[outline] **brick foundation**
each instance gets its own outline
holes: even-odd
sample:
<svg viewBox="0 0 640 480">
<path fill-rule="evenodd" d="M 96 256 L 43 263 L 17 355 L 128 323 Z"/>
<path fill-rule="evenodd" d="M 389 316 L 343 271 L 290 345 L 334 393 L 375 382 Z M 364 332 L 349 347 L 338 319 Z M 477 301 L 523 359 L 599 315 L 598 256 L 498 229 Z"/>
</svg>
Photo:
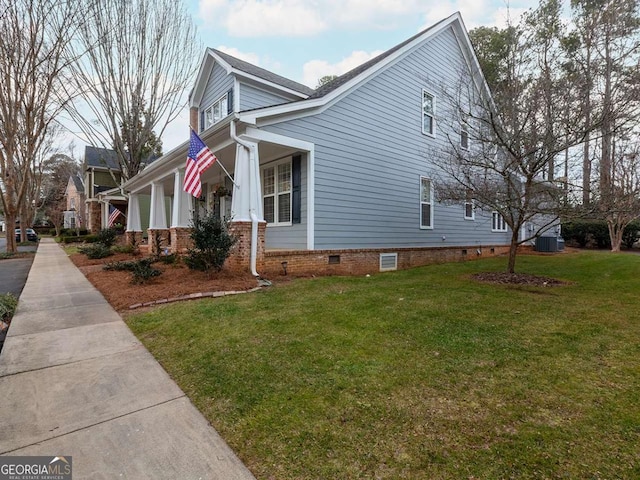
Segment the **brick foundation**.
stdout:
<svg viewBox="0 0 640 480">
<path fill-rule="evenodd" d="M 125 233 L 125 237 L 126 245 L 134 245 L 139 247 L 143 241 L 143 232 L 141 231 L 126 231 Z"/>
<path fill-rule="evenodd" d="M 172 253 L 184 253 L 193 246 L 193 242 L 191 236 L 192 229 L 187 227 L 171 227 L 170 230 L 171 245 L 171 249 Z"/>
<path fill-rule="evenodd" d="M 508 254 L 509 246 L 499 246 L 435 247 L 429 248 L 365 249 L 301 251 L 265 251 L 262 269 L 258 268 L 258 273 L 270 275 L 284 275 L 282 262 L 287 261 L 287 274 L 344 275 L 353 275 L 380 272 L 380 253 L 397 253 L 397 264 L 398 270 L 420 266 L 441 263 L 472 260 Z M 339 255 L 339 263 L 328 264 L 330 255 L 334 263 Z"/>
<path fill-rule="evenodd" d="M 239 239 L 233 249 L 231 254 L 227 261 L 226 265 L 231 269 L 245 271 L 250 271 L 251 239 L 251 230 L 252 226 L 251 222 L 232 222 L 229 231 Z M 260 222 L 258 225 L 258 244 L 256 261 L 258 273 L 264 268 L 265 253 L 265 240 L 266 222 Z"/>
<path fill-rule="evenodd" d="M 161 253 L 157 251 L 156 242 L 156 234 L 160 234 L 160 247 L 162 251 L 166 247 L 171 248 L 171 237 L 169 229 L 148 229 L 148 252 L 154 255 Z"/>
<path fill-rule="evenodd" d="M 93 234 L 97 233 L 101 230 L 102 226 L 102 215 L 101 204 L 98 202 L 88 202 L 88 214 L 87 229 Z"/>
</svg>

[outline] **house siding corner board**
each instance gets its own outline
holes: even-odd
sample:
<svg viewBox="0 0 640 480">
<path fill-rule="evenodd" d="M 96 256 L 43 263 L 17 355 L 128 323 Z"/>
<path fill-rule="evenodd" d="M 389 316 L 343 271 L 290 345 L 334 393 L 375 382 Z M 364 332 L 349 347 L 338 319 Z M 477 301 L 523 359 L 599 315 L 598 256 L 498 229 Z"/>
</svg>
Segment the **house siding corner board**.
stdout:
<svg viewBox="0 0 640 480">
<path fill-rule="evenodd" d="M 476 211 L 474 220 L 464 220 L 464 205 L 435 204 L 432 229 L 420 229 L 420 176 L 435 178 L 438 171 L 434 164 L 442 160 L 438 152 L 446 150 L 448 144 L 446 136 L 440 129 L 449 127 L 450 119 L 441 118 L 446 112 L 442 86 L 447 84 L 454 88 L 461 68 L 466 65 L 452 30 L 448 28 L 319 114 L 262 127 L 268 131 L 313 142 L 315 146 L 315 249 L 475 246 L 509 244 L 509 233 L 491 232 L 491 212 Z M 421 102 L 423 88 L 436 95 L 436 137 L 422 134 Z"/>
<path fill-rule="evenodd" d="M 380 271 L 380 255 L 386 253 L 397 253 L 397 270 L 441 263 L 472 260 L 508 254 L 509 247 L 502 245 L 488 245 L 481 248 L 473 247 L 431 248 L 364 249 L 321 250 L 309 251 L 265 251 L 263 269 L 261 273 L 273 276 L 284 275 L 283 262 L 287 262 L 287 275 L 347 275 L 372 274 Z M 338 262 L 330 261 L 331 256 L 333 261 L 338 257 Z"/>
<path fill-rule="evenodd" d="M 240 83 L 240 98 L 240 111 L 281 104 L 293 100 L 295 97 L 289 97 L 271 92 L 246 83 Z"/>
</svg>

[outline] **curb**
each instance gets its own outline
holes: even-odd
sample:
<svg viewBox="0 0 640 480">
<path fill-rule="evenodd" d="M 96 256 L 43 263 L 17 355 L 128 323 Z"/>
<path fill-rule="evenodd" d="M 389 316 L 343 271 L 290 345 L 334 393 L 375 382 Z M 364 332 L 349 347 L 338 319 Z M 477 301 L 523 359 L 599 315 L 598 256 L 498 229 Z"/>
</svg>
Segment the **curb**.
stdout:
<svg viewBox="0 0 640 480">
<path fill-rule="evenodd" d="M 181 296 L 162 299 L 150 302 L 139 303 L 129 306 L 129 310 L 140 308 L 177 302 L 205 298 L 216 298 L 225 296 L 236 295 L 260 291 L 262 287 L 256 287 L 251 289 L 242 291 L 229 291 L 207 292 L 194 293 Z"/>
</svg>

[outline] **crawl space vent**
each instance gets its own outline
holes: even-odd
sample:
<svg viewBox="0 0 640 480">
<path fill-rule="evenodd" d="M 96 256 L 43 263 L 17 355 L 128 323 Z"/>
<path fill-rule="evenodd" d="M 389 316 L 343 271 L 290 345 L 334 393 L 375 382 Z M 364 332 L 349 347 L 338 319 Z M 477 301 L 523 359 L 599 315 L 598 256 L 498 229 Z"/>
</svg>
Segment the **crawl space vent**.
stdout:
<svg viewBox="0 0 640 480">
<path fill-rule="evenodd" d="M 380 272 L 386 271 L 390 271 L 397 270 L 397 253 L 385 253 L 380 255 Z"/>
</svg>

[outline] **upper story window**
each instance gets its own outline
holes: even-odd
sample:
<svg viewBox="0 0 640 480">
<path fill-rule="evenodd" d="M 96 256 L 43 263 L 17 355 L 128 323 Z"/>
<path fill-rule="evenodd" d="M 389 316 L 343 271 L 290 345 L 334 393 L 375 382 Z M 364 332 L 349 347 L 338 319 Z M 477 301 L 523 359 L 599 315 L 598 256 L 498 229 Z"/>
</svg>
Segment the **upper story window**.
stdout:
<svg viewBox="0 0 640 480">
<path fill-rule="evenodd" d="M 426 177 L 420 177 L 420 228 L 427 229 L 433 229 L 433 192 L 432 183 L 430 179 Z"/>
<path fill-rule="evenodd" d="M 76 206 L 75 198 L 71 197 L 70 200 L 70 210 L 75 210 Z"/>
<path fill-rule="evenodd" d="M 273 164 L 263 168 L 262 172 L 263 188 L 263 208 L 264 218 L 267 224 L 276 225 L 290 225 L 292 221 L 292 167 L 291 158 L 287 160 Z"/>
<path fill-rule="evenodd" d="M 422 94 L 422 129 L 423 133 L 428 135 L 435 136 L 435 96 L 423 89 Z"/>
<path fill-rule="evenodd" d="M 503 217 L 499 212 L 495 211 L 493 212 L 492 213 L 492 232 L 506 232 L 507 230 L 507 225 Z"/>
<path fill-rule="evenodd" d="M 473 199 L 468 199 L 464 204 L 464 216 L 465 220 L 474 220 L 475 218 L 475 207 Z"/>
<path fill-rule="evenodd" d="M 210 127 L 228 115 L 228 94 L 225 94 L 213 104 L 204 110 L 202 130 L 204 130 Z"/>
<path fill-rule="evenodd" d="M 468 126 L 464 124 L 461 124 L 460 133 L 460 148 L 464 150 L 468 150 L 469 148 L 469 135 Z"/>
</svg>

